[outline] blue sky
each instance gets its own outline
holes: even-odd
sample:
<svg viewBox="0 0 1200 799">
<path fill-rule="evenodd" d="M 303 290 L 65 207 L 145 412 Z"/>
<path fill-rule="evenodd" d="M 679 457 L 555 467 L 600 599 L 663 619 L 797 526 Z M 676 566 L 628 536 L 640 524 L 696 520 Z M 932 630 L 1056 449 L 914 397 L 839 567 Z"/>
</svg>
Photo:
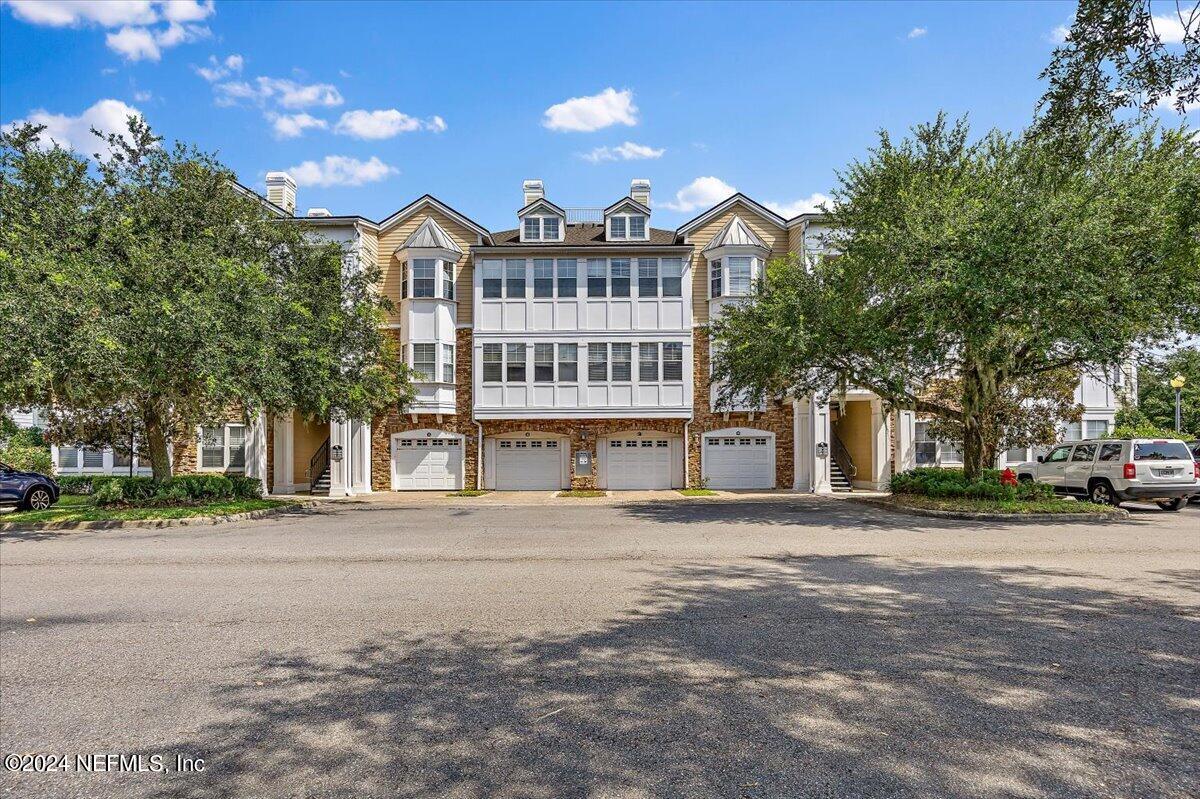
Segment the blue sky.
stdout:
<svg viewBox="0 0 1200 799">
<path fill-rule="evenodd" d="M 379 219 L 428 191 L 493 230 L 514 226 L 522 179 L 542 178 L 549 198 L 567 207 L 601 207 L 624 195 L 633 176 L 652 179 L 656 226 L 674 227 L 734 187 L 791 215 L 831 188 L 837 169 L 865 152 L 881 127 L 897 133 L 944 110 L 969 115 L 975 129 L 1024 127 L 1043 88 L 1036 79 L 1051 54 L 1056 27 L 1071 22 L 1073 3 L 625 4 L 463 4 L 151 2 L 147 0 L 72 3 L 6 0 L 0 18 L 0 123 L 33 118 L 47 123 L 60 139 L 85 147 L 87 125 L 112 125 L 129 107 L 141 113 L 160 134 L 214 151 L 245 183 L 261 190 L 266 171 L 286 168 L 300 178 L 299 203 Z"/>
</svg>

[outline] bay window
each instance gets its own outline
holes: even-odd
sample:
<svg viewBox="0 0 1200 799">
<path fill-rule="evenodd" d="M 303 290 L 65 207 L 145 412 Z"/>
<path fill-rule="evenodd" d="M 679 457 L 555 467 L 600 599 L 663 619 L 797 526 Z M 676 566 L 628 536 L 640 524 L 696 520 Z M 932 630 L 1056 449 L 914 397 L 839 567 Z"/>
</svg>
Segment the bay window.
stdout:
<svg viewBox="0 0 1200 799">
<path fill-rule="evenodd" d="M 750 294 L 752 282 L 752 258 L 747 256 L 727 257 L 726 262 L 728 274 L 728 296 L 745 296 Z"/>
<path fill-rule="evenodd" d="M 454 262 L 450 261 L 442 261 L 443 273 L 442 277 L 443 281 L 443 290 L 442 295 L 444 299 L 451 300 L 455 300 L 454 269 Z"/>
<path fill-rule="evenodd" d="M 483 260 L 481 268 L 482 272 L 482 282 L 483 298 L 502 298 L 503 276 L 503 266 L 501 260 Z"/>
<path fill-rule="evenodd" d="M 526 298 L 526 263 L 524 259 L 507 259 L 505 263 L 505 296 L 509 298 Z"/>
<path fill-rule="evenodd" d="M 436 344 L 430 343 L 416 343 L 411 345 L 412 357 L 412 367 L 418 374 L 418 380 L 425 382 L 432 382 L 436 380 Z"/>
<path fill-rule="evenodd" d="M 522 343 L 508 343 L 506 347 L 506 381 L 512 383 L 524 383 L 526 379 L 526 345 Z"/>
<path fill-rule="evenodd" d="M 638 258 L 638 284 L 640 297 L 657 297 L 659 292 L 658 275 L 658 258 Z"/>
<path fill-rule="evenodd" d="M 710 262 L 709 270 L 710 272 L 710 298 L 717 298 L 723 296 L 723 283 L 722 262 L 719 258 Z"/>
<path fill-rule="evenodd" d="M 611 297 L 630 297 L 630 259 L 626 258 L 613 258 L 611 262 Z"/>
<path fill-rule="evenodd" d="M 534 298 L 546 298 L 553 297 L 554 281 L 554 259 L 534 259 L 533 266 Z"/>
<path fill-rule="evenodd" d="M 434 259 L 418 258 L 412 260 L 412 297 L 417 298 L 431 298 L 436 296 L 435 286 L 436 282 L 436 267 L 437 261 Z"/>
<path fill-rule="evenodd" d="M 632 345 L 628 343 L 613 343 L 611 357 L 612 382 L 627 382 L 631 380 L 631 355 Z"/>
<path fill-rule="evenodd" d="M 558 381 L 565 383 L 573 383 L 578 381 L 578 346 L 574 344 L 558 344 Z"/>
<path fill-rule="evenodd" d="M 588 379 L 592 382 L 606 382 L 608 378 L 608 345 L 604 343 L 588 343 Z"/>
<path fill-rule="evenodd" d="M 534 348 L 534 382 L 541 383 L 547 383 L 554 382 L 554 343 L 535 343 Z"/>
<path fill-rule="evenodd" d="M 683 380 L 683 342 L 665 342 L 663 348 L 662 380 L 667 381 Z"/>
<path fill-rule="evenodd" d="M 661 269 L 662 297 L 682 297 L 682 258 L 664 258 L 661 262 Z"/>
<path fill-rule="evenodd" d="M 408 299 L 408 275 L 409 265 L 407 261 L 406 261 L 401 264 L 401 290 L 400 295 L 401 299 Z"/>
<path fill-rule="evenodd" d="M 442 368 L 442 378 L 445 383 L 455 383 L 455 346 L 451 344 L 442 344 L 443 359 Z"/>
<path fill-rule="evenodd" d="M 563 298 L 576 296 L 577 267 L 577 263 L 575 259 L 560 259 L 557 263 L 557 274 L 558 296 Z"/>
<path fill-rule="evenodd" d="M 501 382 L 503 377 L 503 365 L 502 360 L 503 354 L 502 345 L 498 343 L 482 344 L 482 353 L 483 371 L 482 378 L 484 382 Z"/>
<path fill-rule="evenodd" d="M 659 378 L 659 344 L 655 342 L 643 342 L 638 344 L 639 360 L 639 382 L 657 382 Z"/>
</svg>

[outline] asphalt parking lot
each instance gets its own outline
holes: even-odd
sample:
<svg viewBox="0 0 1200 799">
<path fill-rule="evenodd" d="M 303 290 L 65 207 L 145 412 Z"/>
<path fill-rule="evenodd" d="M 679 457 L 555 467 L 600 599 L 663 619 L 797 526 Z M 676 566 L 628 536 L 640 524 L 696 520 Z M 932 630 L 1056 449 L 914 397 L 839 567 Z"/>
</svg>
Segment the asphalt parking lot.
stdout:
<svg viewBox="0 0 1200 799">
<path fill-rule="evenodd" d="M 1103 524 L 995 524 L 906 517 L 840 500 L 795 497 L 771 501 L 506 508 L 458 506 L 401 510 L 384 502 L 350 503 L 247 523 L 162 529 L 6 534 L 0 538 L 0 751 L 11 753 L 122 755 L 143 771 L 0 773 L 1 795 L 26 797 L 1196 797 L 1200 790 L 1200 511 L 1136 510 L 1130 522 Z M 202 771 L 177 771 L 176 756 L 204 764 Z M 155 754 L 167 765 L 164 775 L 149 767 Z"/>
</svg>

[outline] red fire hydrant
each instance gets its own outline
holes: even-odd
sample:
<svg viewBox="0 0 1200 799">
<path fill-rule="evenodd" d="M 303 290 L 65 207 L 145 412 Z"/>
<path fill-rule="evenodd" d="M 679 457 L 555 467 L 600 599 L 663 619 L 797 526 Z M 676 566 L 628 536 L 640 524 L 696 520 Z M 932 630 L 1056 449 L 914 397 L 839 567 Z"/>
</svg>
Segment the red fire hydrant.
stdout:
<svg viewBox="0 0 1200 799">
<path fill-rule="evenodd" d="M 1015 487 L 1018 483 L 1017 477 L 1014 471 L 1010 468 L 1005 468 L 1002 473 L 1000 479 L 1001 484 Z"/>
</svg>

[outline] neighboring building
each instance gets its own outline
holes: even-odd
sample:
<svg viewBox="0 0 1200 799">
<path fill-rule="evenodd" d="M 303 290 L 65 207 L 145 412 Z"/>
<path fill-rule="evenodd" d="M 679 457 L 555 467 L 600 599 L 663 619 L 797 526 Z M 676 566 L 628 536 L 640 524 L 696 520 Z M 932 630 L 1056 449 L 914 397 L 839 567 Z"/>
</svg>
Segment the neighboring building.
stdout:
<svg viewBox="0 0 1200 799">
<path fill-rule="evenodd" d="M 675 229 L 653 227 L 649 180 L 633 180 L 628 193 L 605 208 L 563 208 L 546 195 L 541 180 L 525 180 L 512 229 L 492 232 L 431 195 L 424 195 L 379 222 L 315 208 L 296 218 L 295 182 L 285 173 L 268 173 L 265 206 L 281 218 L 295 218 L 345 247 L 347 269 L 373 262 L 381 272 L 380 290 L 396 305 L 385 326 L 401 347 L 407 364 L 418 373 L 415 402 L 369 420 L 309 419 L 297 413 L 246 420 L 234 412 L 222 426 L 181 432 L 171 453 L 176 469 L 259 475 L 269 491 L 347 494 L 389 490 L 520 489 L 549 491 L 563 488 L 644 489 L 699 485 L 728 489 L 791 489 L 820 493 L 848 487 L 884 488 L 892 473 L 924 462 L 953 463 L 953 448 L 926 440 L 923 425 L 912 412 L 887 413 L 879 396 L 854 388 L 837 397 L 806 396 L 717 407 L 710 381 L 709 342 L 700 328 L 730 304 L 743 301 L 771 258 L 821 251 L 822 217 L 806 214 L 787 220 L 739 192 Z M 119 473 L 130 466 L 104 454 L 62 449 L 54 452 L 60 471 Z M 1103 381 L 1084 381 L 1080 388 L 1087 424 L 1112 419 L 1116 400 Z"/>
</svg>

